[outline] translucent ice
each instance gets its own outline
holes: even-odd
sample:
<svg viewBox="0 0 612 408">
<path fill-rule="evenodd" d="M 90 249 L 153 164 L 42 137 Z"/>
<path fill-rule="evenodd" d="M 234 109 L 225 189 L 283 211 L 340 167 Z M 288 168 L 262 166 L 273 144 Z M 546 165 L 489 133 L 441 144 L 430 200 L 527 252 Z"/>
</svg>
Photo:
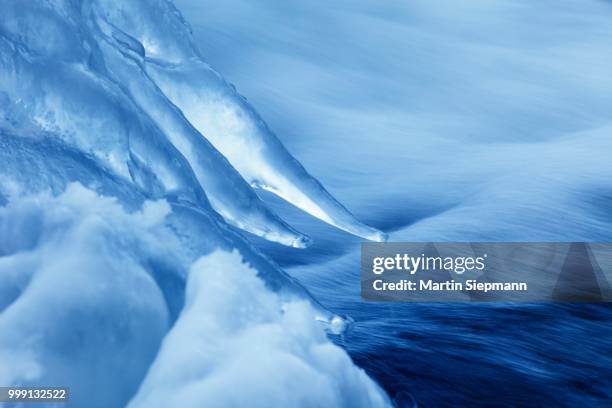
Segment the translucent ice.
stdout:
<svg viewBox="0 0 612 408">
<path fill-rule="evenodd" d="M 4 23 L 8 34 L 2 38 L 3 55 L 13 55 L 2 63 L 3 79 L 0 87 L 12 116 L 17 112 L 24 118 L 18 126 L 28 125 L 54 132 L 68 143 L 96 156 L 109 168 L 126 178 L 130 177 L 142 187 L 159 195 L 177 194 L 185 198 L 191 193 L 195 202 L 205 202 L 198 182 L 204 187 L 215 208 L 232 224 L 268 239 L 298 247 L 307 245 L 308 239 L 294 230 L 269 211 L 233 167 L 191 125 L 180 112 L 157 88 L 142 71 L 138 63 L 138 43 L 117 32 L 104 33 L 99 29 L 109 27 L 96 21 L 80 18 L 80 9 L 67 1 L 60 10 L 45 4 L 34 10 L 19 8 L 13 3 L 8 5 Z M 22 35 L 20 30 L 33 21 L 57 41 L 41 44 L 35 35 Z M 48 20 L 39 17 L 43 11 Z"/>
<path fill-rule="evenodd" d="M 360 222 L 327 192 L 325 188 L 305 170 L 301 164 L 290 154 L 255 111 L 238 92 L 205 62 L 193 44 L 188 27 L 172 4 L 165 1 L 131 1 L 120 9 L 111 7 L 113 0 L 97 0 L 98 15 L 142 44 L 147 72 L 168 98 L 182 110 L 186 117 L 232 164 L 252 186 L 270 191 L 324 221 L 353 234 L 372 240 L 380 241 L 386 239 L 385 234 Z M 159 24 L 159 15 L 165 16 L 164 24 Z"/>
</svg>

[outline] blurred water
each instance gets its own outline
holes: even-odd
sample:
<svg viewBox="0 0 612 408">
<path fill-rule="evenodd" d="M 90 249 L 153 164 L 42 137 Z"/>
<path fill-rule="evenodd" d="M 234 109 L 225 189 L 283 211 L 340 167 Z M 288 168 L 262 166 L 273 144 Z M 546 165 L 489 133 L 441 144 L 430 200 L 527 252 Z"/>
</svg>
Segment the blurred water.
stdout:
<svg viewBox="0 0 612 408">
<path fill-rule="evenodd" d="M 605 1 L 386 1 L 313 1 L 179 0 L 177 4 L 193 27 L 202 54 L 250 100 L 293 154 L 360 219 L 391 233 L 391 240 L 402 241 L 612 241 L 612 41 L 612 3 Z M 264 250 L 301 280 L 323 304 L 356 320 L 353 332 L 342 340 L 354 359 L 382 384 L 392 396 L 406 392 L 423 406 L 458 405 L 570 405 L 609 406 L 612 396 L 612 309 L 605 305 L 523 305 L 361 304 L 358 292 L 358 239 L 321 223 L 267 194 L 263 197 L 295 227 L 316 239 L 314 247 L 301 251 L 255 240 Z"/>
</svg>

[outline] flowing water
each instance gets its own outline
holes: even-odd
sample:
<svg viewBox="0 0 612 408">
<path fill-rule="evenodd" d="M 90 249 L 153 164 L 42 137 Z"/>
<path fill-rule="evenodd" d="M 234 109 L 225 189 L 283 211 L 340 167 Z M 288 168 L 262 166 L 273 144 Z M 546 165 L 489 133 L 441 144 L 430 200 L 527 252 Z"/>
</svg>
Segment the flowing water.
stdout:
<svg viewBox="0 0 612 408">
<path fill-rule="evenodd" d="M 612 4 L 608 1 L 470 1 L 466 2 L 394 1 L 203 1 L 183 0 L 176 2 L 192 26 L 201 53 L 254 105 L 292 154 L 362 221 L 389 233 L 391 241 L 612 241 L 612 41 Z M 548 304 L 366 304 L 359 299 L 359 239 L 334 229 L 265 193 L 262 197 L 293 226 L 314 238 L 315 245 L 303 251 L 255 240 L 264 252 L 300 280 L 322 304 L 355 320 L 352 331 L 336 341 L 345 346 L 356 363 L 377 380 L 400 405 L 441 406 L 471 405 L 476 406 L 609 406 L 612 399 L 612 309 L 606 305 Z"/>
</svg>

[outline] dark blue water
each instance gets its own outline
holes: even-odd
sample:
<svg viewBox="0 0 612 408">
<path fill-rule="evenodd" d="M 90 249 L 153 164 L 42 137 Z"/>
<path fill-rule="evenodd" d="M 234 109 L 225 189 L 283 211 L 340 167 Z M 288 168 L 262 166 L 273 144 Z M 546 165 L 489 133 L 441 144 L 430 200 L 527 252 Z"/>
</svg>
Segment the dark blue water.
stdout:
<svg viewBox="0 0 612 408">
<path fill-rule="evenodd" d="M 546 406 L 573 407 L 577 406 L 608 407 L 612 405 L 612 305 L 575 303 L 481 303 L 431 303 L 365 302 L 361 300 L 359 290 L 359 240 L 334 230 L 269 196 L 263 195 L 269 203 L 314 236 L 319 235 L 323 241 L 306 250 L 295 250 L 257 240 L 258 245 L 304 284 L 320 302 L 336 313 L 349 316 L 355 321 L 351 329 L 345 336 L 333 339 L 349 352 L 354 361 L 382 385 L 399 406 L 446 407 L 464 406 L 539 407 Z"/>
<path fill-rule="evenodd" d="M 432 304 L 398 306 L 394 305 L 354 307 L 352 311 L 357 321 L 354 332 L 348 336 L 346 346 L 357 364 L 364 368 L 384 386 L 392 397 L 404 392 L 411 396 L 422 406 L 610 406 L 612 385 L 612 333 L 610 328 L 612 309 L 605 305 L 467 305 L 463 306 Z"/>
<path fill-rule="evenodd" d="M 351 316 L 355 321 L 351 331 L 336 341 L 348 350 L 355 362 L 380 383 L 394 399 L 408 406 L 414 403 L 426 407 L 449 406 L 515 406 L 606 407 L 612 403 L 612 305 L 557 303 L 525 304 L 495 303 L 490 304 L 398 303 L 363 303 L 350 285 L 358 286 L 357 272 L 353 278 L 330 279 L 325 276 L 311 277 L 296 274 L 321 302 L 335 312 Z"/>
</svg>

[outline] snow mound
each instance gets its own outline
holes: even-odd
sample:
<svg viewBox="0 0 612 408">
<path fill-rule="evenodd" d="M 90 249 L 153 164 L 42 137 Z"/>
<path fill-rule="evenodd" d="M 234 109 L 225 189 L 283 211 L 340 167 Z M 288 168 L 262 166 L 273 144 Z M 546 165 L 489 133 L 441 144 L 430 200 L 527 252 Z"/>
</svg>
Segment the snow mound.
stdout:
<svg viewBox="0 0 612 408">
<path fill-rule="evenodd" d="M 327 406 L 381 406 L 387 403 L 386 395 L 350 359 L 345 351 L 329 342 L 319 321 L 322 311 L 286 277 L 250 253 L 251 265 L 263 265 L 260 269 L 242 264 L 246 250 L 228 252 L 229 247 L 210 242 L 211 249 L 192 263 L 192 251 L 185 248 L 172 220 L 175 210 L 166 200 L 146 201 L 138 211 L 126 211 L 116 198 L 102 196 L 78 184 L 70 184 L 62 194 L 21 195 L 19 188 L 5 183 L 0 193 L 7 203 L 0 210 L 0 361 L 0 384 L 70 386 L 72 406 L 103 407 L 123 406 L 133 397 L 132 406 L 240 406 L 252 400 L 258 405 L 313 406 L 322 401 Z M 209 230 L 209 239 L 214 240 L 214 230 Z"/>
<path fill-rule="evenodd" d="M 315 315 L 309 304 L 303 301 L 283 302 L 277 294 L 266 289 L 254 270 L 243 262 L 238 252 L 215 252 L 193 263 L 187 284 L 186 305 L 176 324 L 165 338 L 159 354 L 130 407 L 151 407 L 246 406 L 261 407 L 284 406 L 324 406 L 369 407 L 386 406 L 388 401 L 377 385 L 372 382 L 363 371 L 355 366 L 343 350 L 329 342 L 314 319 Z"/>
</svg>

